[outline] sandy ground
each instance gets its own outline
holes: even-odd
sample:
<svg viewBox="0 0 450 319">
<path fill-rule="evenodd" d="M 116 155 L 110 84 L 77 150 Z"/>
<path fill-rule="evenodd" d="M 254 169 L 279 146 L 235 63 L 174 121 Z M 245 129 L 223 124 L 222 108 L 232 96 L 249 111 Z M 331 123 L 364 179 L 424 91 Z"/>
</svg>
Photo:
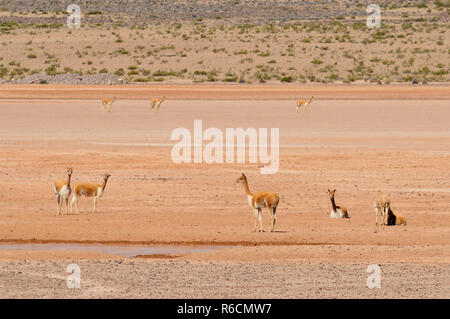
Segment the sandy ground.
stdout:
<svg viewBox="0 0 450 319">
<path fill-rule="evenodd" d="M 367 265 L 358 263 L 341 264 L 329 263 L 274 263 L 212 262 L 194 263 L 189 261 L 169 260 L 159 260 L 151 262 L 138 260 L 61 260 L 44 262 L 40 261 L 0 262 L 0 285 L 8 288 L 0 290 L 0 298 L 15 298 L 19 297 L 36 298 L 90 298 L 94 296 L 100 298 L 187 298 L 266 298 L 392 298 L 448 298 L 448 266 L 407 263 L 381 264 L 381 288 L 366 288 L 367 275 Z M 81 289 L 67 289 L 66 280 L 67 276 L 66 267 L 74 261 L 80 267 Z"/>
<path fill-rule="evenodd" d="M 123 99 L 114 104 L 111 113 L 101 114 L 99 101 L 90 100 L 2 100 L 0 107 L 0 242 L 71 242 L 199 244 L 232 245 L 238 246 L 206 253 L 187 254 L 176 258 L 119 259 L 99 254 L 72 252 L 0 251 L 0 292 L 3 297 L 282 297 L 290 298 L 315 297 L 345 298 L 350 297 L 449 297 L 450 243 L 450 199 L 449 172 L 450 164 L 449 99 L 432 99 L 433 92 L 425 100 L 375 99 L 377 92 L 368 101 L 355 94 L 349 100 L 331 99 L 319 95 L 308 111 L 297 114 L 293 100 L 217 100 L 178 99 L 165 101 L 159 112 L 149 113 L 148 101 Z M 170 134 L 177 126 L 193 130 L 194 119 L 203 119 L 203 128 L 280 127 L 280 171 L 274 175 L 259 175 L 258 164 L 174 164 L 170 157 Z M 106 170 L 112 175 L 96 214 L 92 214 L 92 201 L 84 199 L 80 205 L 82 212 L 57 217 L 52 182 L 63 178 L 66 167 L 74 167 L 73 182 L 98 181 Z M 254 233 L 252 215 L 242 188 L 233 181 L 245 171 L 252 191 L 273 190 L 280 194 L 276 232 Z M 372 203 L 379 191 L 391 194 L 393 208 L 407 217 L 407 227 L 375 227 L 375 216 Z M 70 290 L 65 287 L 66 265 L 73 262 L 79 263 L 85 282 L 81 290 Z M 326 188 L 336 188 L 336 202 L 347 207 L 352 218 L 347 220 L 333 220 L 328 217 L 331 207 Z M 380 264 L 383 276 L 382 289 L 367 289 L 366 284 L 368 264 Z M 269 230 L 269 215 L 263 212 L 264 229 Z M 42 98 L 52 98 L 48 92 Z"/>
</svg>

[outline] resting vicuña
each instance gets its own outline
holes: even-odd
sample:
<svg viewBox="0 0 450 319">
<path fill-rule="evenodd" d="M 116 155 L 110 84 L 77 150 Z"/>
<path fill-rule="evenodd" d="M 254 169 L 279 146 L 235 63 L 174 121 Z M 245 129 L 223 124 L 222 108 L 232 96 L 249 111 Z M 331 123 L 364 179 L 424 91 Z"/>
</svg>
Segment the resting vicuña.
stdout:
<svg viewBox="0 0 450 319">
<path fill-rule="evenodd" d="M 390 226 L 395 225 L 405 226 L 406 224 L 406 218 L 402 215 L 397 212 L 393 212 L 389 207 L 387 221 L 386 225 Z"/>
<path fill-rule="evenodd" d="M 332 192 L 329 188 L 328 190 L 328 194 L 329 194 L 332 206 L 332 210 L 330 214 L 330 218 L 350 218 L 349 214 L 347 210 L 344 206 L 340 206 L 336 205 L 334 197 L 335 195 L 336 190 L 335 188 Z"/>
</svg>

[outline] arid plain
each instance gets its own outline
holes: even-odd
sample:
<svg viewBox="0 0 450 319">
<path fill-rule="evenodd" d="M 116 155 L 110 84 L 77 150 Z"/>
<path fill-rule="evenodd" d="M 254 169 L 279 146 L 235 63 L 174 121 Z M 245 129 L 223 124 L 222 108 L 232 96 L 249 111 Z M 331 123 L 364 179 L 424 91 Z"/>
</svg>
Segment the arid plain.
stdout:
<svg viewBox="0 0 450 319">
<path fill-rule="evenodd" d="M 150 85 L 110 87 L 2 86 L 0 94 L 0 241 L 16 243 L 83 243 L 165 245 L 194 245 L 226 246 L 210 252 L 171 254 L 132 258 L 82 251 L 0 250 L 0 297 L 108 297 L 181 298 L 197 297 L 300 298 L 322 297 L 331 298 L 450 297 L 450 215 L 450 130 L 450 91 L 448 86 L 251 86 L 172 86 Z M 196 119 L 203 121 L 203 128 L 280 128 L 280 170 L 274 175 L 261 175 L 257 164 L 174 164 L 171 158 L 171 133 L 175 128 L 184 127 L 192 131 Z M 74 167 L 73 183 L 84 181 L 100 182 L 103 172 L 112 174 L 96 213 L 92 213 L 92 200 L 82 199 L 79 212 L 57 217 L 53 186 L 54 179 L 64 179 L 66 167 Z M 280 195 L 276 232 L 253 233 L 253 217 L 242 186 L 234 182 L 242 172 L 246 173 L 252 191 L 273 190 Z M 380 191 L 390 194 L 393 208 L 407 217 L 407 226 L 375 227 L 374 199 Z M 336 202 L 347 207 L 352 218 L 345 220 L 329 219 L 330 205 L 327 188 L 336 188 Z M 81 289 L 68 289 L 66 268 L 71 262 L 80 265 L 82 285 Z M 366 288 L 367 268 L 370 264 L 381 265 L 382 288 Z M 295 97 L 310 94 L 316 97 L 307 112 L 295 113 Z M 100 112 L 100 96 L 119 96 L 110 113 Z M 150 112 L 148 97 L 162 94 L 167 97 L 159 112 Z M 264 229 L 269 230 L 269 214 L 263 211 Z M 65 99 L 57 94 L 66 89 Z"/>
</svg>

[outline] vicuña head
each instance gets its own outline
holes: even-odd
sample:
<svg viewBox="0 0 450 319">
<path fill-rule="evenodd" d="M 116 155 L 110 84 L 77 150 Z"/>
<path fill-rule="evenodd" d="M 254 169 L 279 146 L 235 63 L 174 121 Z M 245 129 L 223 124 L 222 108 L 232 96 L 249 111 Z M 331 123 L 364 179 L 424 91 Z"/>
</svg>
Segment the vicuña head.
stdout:
<svg viewBox="0 0 450 319">
<path fill-rule="evenodd" d="M 242 175 L 238 178 L 237 178 L 235 182 L 238 183 L 245 183 L 243 182 L 247 181 L 247 179 L 245 175 L 244 174 L 243 172 Z"/>
<path fill-rule="evenodd" d="M 328 193 L 330 197 L 330 199 L 334 199 L 334 194 L 335 196 L 336 189 L 332 190 L 332 192 L 329 188 L 328 191 Z"/>
</svg>

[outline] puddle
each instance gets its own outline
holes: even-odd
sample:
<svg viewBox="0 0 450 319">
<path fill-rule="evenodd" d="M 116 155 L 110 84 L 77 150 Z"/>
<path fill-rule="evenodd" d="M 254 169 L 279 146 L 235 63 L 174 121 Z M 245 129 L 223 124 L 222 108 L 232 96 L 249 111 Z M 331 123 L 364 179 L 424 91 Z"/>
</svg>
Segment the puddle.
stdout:
<svg viewBox="0 0 450 319">
<path fill-rule="evenodd" d="M 74 251 L 94 252 L 130 258 L 140 255 L 156 255 L 179 254 L 202 252 L 207 252 L 232 247 L 230 246 L 217 246 L 205 245 L 187 246 L 153 245 L 118 245 L 96 244 L 65 244 L 67 243 L 55 244 L 48 243 L 40 244 L 36 243 L 22 244 L 7 243 L 3 244 L 0 244 L 0 250 L 32 250 L 55 251 Z"/>
</svg>

